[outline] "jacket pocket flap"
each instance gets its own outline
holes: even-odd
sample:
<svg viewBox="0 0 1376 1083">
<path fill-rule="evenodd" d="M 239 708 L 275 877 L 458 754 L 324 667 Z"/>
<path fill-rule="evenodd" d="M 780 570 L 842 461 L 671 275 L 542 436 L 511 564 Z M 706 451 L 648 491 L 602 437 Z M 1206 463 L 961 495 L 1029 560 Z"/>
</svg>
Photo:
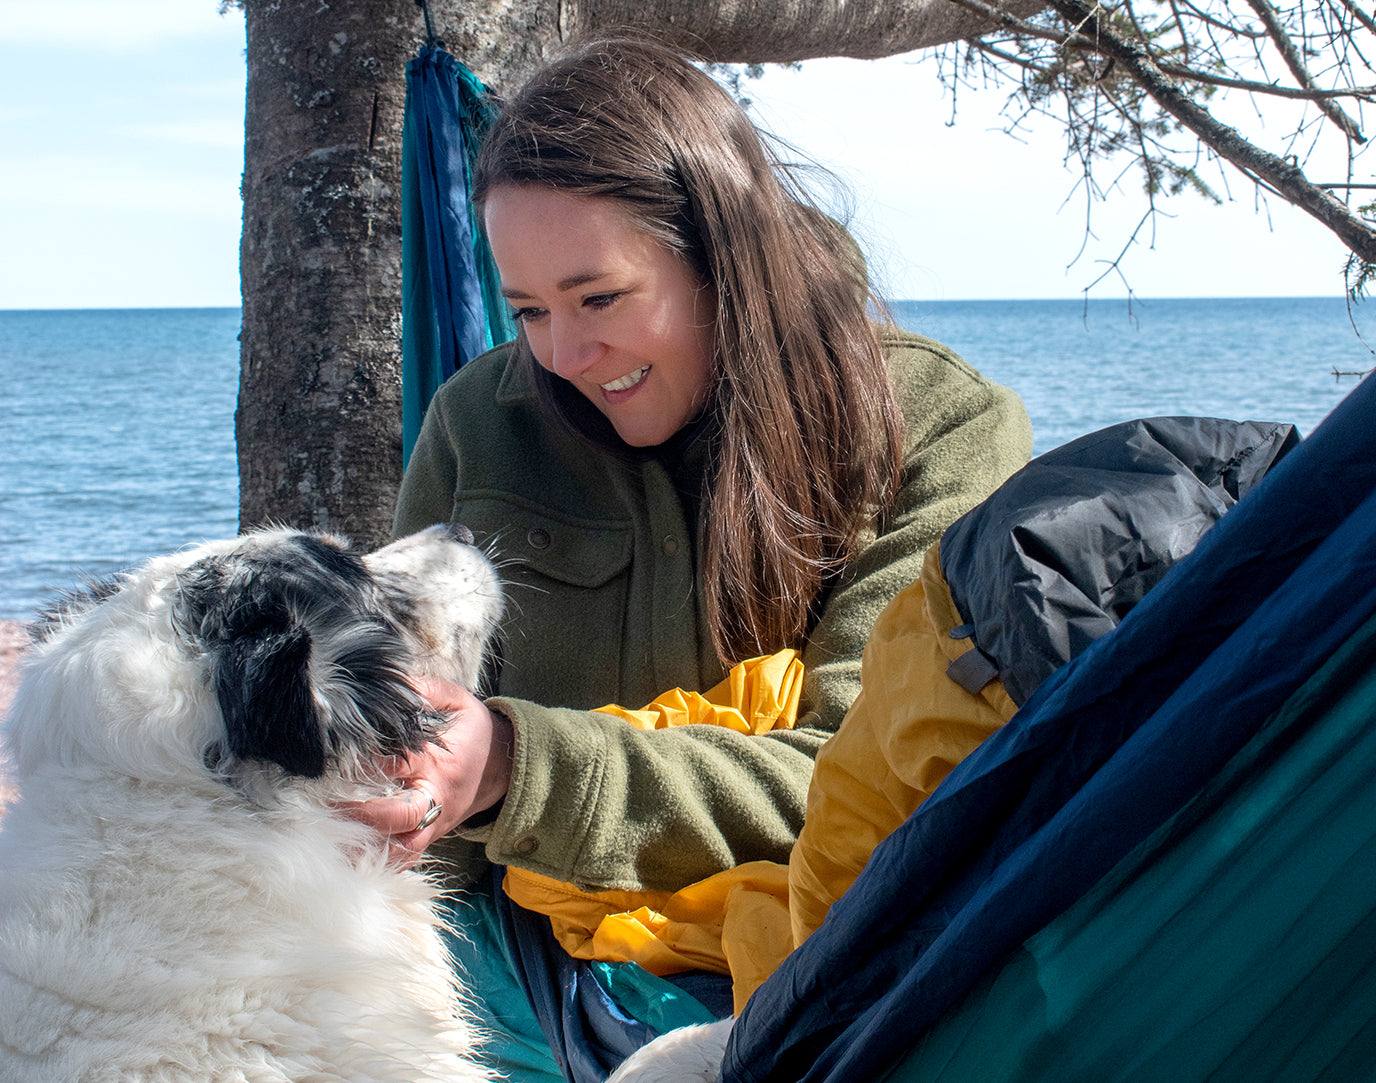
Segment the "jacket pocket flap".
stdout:
<svg viewBox="0 0 1376 1083">
<path fill-rule="evenodd" d="M 591 520 L 563 516 L 515 496 L 477 497 L 460 495 L 455 501 L 453 519 L 472 529 L 480 544 L 491 544 L 498 564 L 509 562 L 516 567 L 524 568 L 574 586 L 598 588 L 626 569 L 631 561 L 633 533 L 629 520 Z"/>
</svg>

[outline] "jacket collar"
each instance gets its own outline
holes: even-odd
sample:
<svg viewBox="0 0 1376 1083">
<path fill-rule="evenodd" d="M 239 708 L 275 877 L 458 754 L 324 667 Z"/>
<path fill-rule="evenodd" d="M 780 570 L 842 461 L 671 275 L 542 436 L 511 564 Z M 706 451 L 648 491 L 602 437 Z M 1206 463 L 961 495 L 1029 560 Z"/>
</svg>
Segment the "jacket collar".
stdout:
<svg viewBox="0 0 1376 1083">
<path fill-rule="evenodd" d="M 495 348 L 493 352 L 505 351 L 506 355 L 504 370 L 498 385 L 496 396 L 498 403 L 511 404 L 536 400 L 538 396 L 528 360 L 523 359 L 516 348 L 516 343 L 512 341 Z"/>
</svg>

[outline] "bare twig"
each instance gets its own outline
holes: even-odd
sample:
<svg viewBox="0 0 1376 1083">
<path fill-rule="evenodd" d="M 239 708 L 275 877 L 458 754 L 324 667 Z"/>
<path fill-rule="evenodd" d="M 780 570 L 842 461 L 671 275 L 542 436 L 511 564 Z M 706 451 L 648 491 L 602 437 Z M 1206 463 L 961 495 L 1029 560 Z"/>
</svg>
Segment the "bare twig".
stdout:
<svg viewBox="0 0 1376 1083">
<path fill-rule="evenodd" d="M 1184 6 L 1188 8 L 1192 15 L 1203 23 L 1230 35 L 1254 38 L 1262 38 L 1266 36 L 1265 31 L 1223 22 L 1213 17 L 1188 0 L 1181 0 Z"/>
<path fill-rule="evenodd" d="M 1045 66 L 1002 49 L 981 39 L 976 39 L 970 43 L 975 49 L 999 62 L 1011 65 L 1031 72 L 1044 73 L 1048 70 Z"/>
<path fill-rule="evenodd" d="M 1369 31 L 1376 33 L 1376 23 L 1371 16 L 1364 12 L 1349 0 L 1343 0 L 1344 8 L 1362 25 Z"/>
<path fill-rule="evenodd" d="M 1156 66 L 1163 72 L 1171 76 L 1209 85 L 1284 98 L 1321 103 L 1329 99 L 1352 97 L 1364 100 L 1376 100 L 1376 85 L 1330 89 L 1326 90 L 1314 86 L 1311 79 L 1301 87 L 1289 87 L 1276 84 L 1221 76 L 1192 67 L 1154 57 Z M 1001 21 L 1006 28 L 1024 36 L 1052 42 L 1063 48 L 1078 48 L 1099 51 L 1094 37 L 1077 31 L 1067 34 L 1064 30 L 1042 27 L 1018 18 L 983 0 L 950 0 L 956 5 Z M 1004 51 L 989 50 L 1005 61 L 1012 61 L 1012 55 Z M 987 45 L 977 38 L 973 43 L 983 50 Z M 1360 142 L 1365 142 L 1359 133 L 1349 135 Z M 1037 66 L 1022 62 L 1021 66 L 1040 70 Z M 1219 23 L 1215 24 L 1238 33 L 1243 33 Z"/>
<path fill-rule="evenodd" d="M 1258 196 L 1272 194 L 1304 210 L 1336 234 L 1354 255 L 1344 276 L 1351 292 L 1376 279 L 1376 208 L 1354 209 L 1359 193 L 1376 187 L 1356 170 L 1364 108 L 1376 100 L 1360 33 L 1376 29 L 1373 18 L 1353 6 L 1363 0 L 1248 0 L 1246 9 L 1228 0 L 1050 0 L 1040 14 L 1015 16 L 996 6 L 1008 0 L 949 0 L 998 28 L 963 45 L 963 75 L 945 77 L 949 86 L 980 71 L 986 84 L 1010 78 L 1015 86 L 1002 112 L 1013 130 L 1034 113 L 1053 117 L 1065 126 L 1067 166 L 1081 175 L 1073 190 L 1086 195 L 1085 240 L 1096 239 L 1091 222 L 1094 206 L 1119 187 L 1127 170 L 1141 170 L 1148 209 L 1122 249 L 1093 284 L 1119 273 L 1129 247 L 1147 244 L 1146 228 L 1163 210 L 1157 196 L 1192 189 L 1219 200 L 1200 170 L 1215 165 L 1226 190 L 1231 166 L 1254 184 Z M 1219 107 L 1232 93 L 1245 94 L 1260 127 L 1273 129 L 1276 116 L 1292 116 L 1276 140 L 1264 146 L 1225 123 Z M 1330 135 L 1345 140 L 1346 179 L 1315 185 L 1306 175 L 1306 164 L 1330 146 Z M 1128 164 L 1105 188 L 1096 174 L 1114 157 Z M 1315 106 L 1291 113 L 1267 107 L 1282 100 Z M 1189 136 L 1191 151 L 1175 137 Z M 1276 66 L 1280 55 L 1288 70 Z"/>
<path fill-rule="evenodd" d="M 1275 10 L 1267 0 L 1247 0 L 1264 24 L 1272 41 L 1298 83 L 1306 89 L 1314 89 L 1314 82 L 1294 42 L 1281 25 Z M 1319 109 L 1351 139 L 1359 143 L 1364 143 L 1365 139 L 1357 125 L 1336 103 L 1326 99 L 1320 99 L 1316 103 Z"/>
<path fill-rule="evenodd" d="M 1262 179 L 1291 202 L 1324 224 L 1364 261 L 1376 264 L 1376 229 L 1327 192 L 1308 181 L 1298 163 L 1281 158 L 1243 139 L 1235 130 L 1219 122 L 1164 73 L 1148 51 L 1124 39 L 1101 17 L 1102 8 L 1090 8 L 1079 0 L 1050 0 L 1050 6 L 1076 28 L 1084 28 L 1104 55 L 1111 56 L 1156 103 L 1222 157 L 1250 175 Z"/>
<path fill-rule="evenodd" d="M 1162 72 L 1168 75 L 1210 85 L 1282 98 L 1313 101 L 1320 104 L 1341 97 L 1352 97 L 1364 100 L 1376 100 L 1376 86 L 1369 86 L 1323 90 L 1313 87 L 1288 87 L 1275 84 L 1225 77 L 1165 61 L 1158 61 L 1157 65 Z M 1344 133 L 1361 143 L 1365 140 L 1349 132 Z"/>
</svg>

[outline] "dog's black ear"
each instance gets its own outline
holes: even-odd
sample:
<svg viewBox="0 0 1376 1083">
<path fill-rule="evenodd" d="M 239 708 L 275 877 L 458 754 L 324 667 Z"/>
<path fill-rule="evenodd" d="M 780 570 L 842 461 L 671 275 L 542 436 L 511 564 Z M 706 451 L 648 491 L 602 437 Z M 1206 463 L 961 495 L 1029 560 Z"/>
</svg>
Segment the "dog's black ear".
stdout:
<svg viewBox="0 0 1376 1083">
<path fill-rule="evenodd" d="M 224 720 L 229 750 L 236 758 L 273 762 L 292 774 L 316 779 L 325 772 L 326 751 L 319 709 L 312 691 L 310 673 L 311 636 L 308 630 L 295 621 L 279 599 L 261 599 L 253 613 L 235 612 L 239 633 L 223 642 L 217 651 L 215 663 L 215 689 Z"/>
</svg>

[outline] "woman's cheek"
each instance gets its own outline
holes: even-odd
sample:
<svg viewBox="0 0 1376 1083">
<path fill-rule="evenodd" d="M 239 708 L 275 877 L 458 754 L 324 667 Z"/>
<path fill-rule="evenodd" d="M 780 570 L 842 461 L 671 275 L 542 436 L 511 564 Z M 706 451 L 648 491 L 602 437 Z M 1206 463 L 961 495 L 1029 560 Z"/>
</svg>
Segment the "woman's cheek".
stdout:
<svg viewBox="0 0 1376 1083">
<path fill-rule="evenodd" d="M 553 372 L 552 353 L 548 339 L 548 335 L 537 332 L 533 333 L 530 328 L 526 328 L 526 339 L 532 354 L 538 364 L 547 371 Z"/>
</svg>

